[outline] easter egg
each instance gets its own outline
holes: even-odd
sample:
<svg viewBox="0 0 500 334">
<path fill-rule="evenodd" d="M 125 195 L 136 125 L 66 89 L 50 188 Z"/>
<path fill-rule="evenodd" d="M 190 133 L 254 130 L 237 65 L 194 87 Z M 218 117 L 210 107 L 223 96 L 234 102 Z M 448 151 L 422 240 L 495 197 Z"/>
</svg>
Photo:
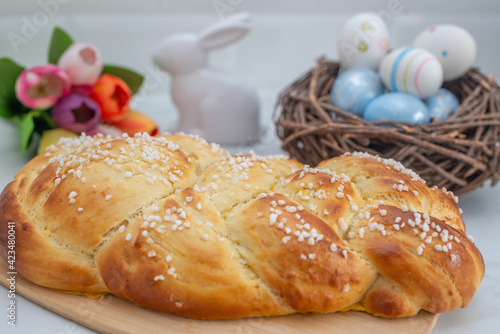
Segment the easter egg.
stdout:
<svg viewBox="0 0 500 334">
<path fill-rule="evenodd" d="M 411 124 L 420 124 L 420 125 L 428 123 L 430 119 L 428 108 L 423 101 L 412 95 L 403 93 L 392 92 L 392 93 L 383 94 L 371 101 L 367 106 L 363 114 L 364 119 L 371 122 L 378 121 L 386 121 L 401 122 Z"/>
<path fill-rule="evenodd" d="M 430 117 L 434 118 L 438 121 L 442 121 L 448 117 L 458 108 L 460 104 L 458 100 L 453 93 L 446 89 L 440 88 L 435 94 L 428 98 L 424 102 L 426 103 L 430 113 Z"/>
<path fill-rule="evenodd" d="M 389 35 L 387 27 L 385 23 L 380 16 L 372 13 L 361 13 L 350 18 L 344 25 L 339 36 L 337 45 L 340 64 L 343 69 L 347 69 L 357 67 L 368 67 L 374 70 L 378 68 L 381 60 L 388 49 Z"/>
<path fill-rule="evenodd" d="M 356 115 L 361 116 L 365 107 L 371 100 L 379 95 L 383 93 L 383 86 L 380 78 L 377 72 L 365 67 L 361 68 L 352 68 L 341 73 L 337 78 L 332 86 L 330 93 L 330 100 L 331 104 L 339 107 Z"/>
<path fill-rule="evenodd" d="M 443 80 L 443 71 L 441 65 L 435 56 L 426 50 L 414 47 L 402 47 L 389 52 L 383 59 L 379 69 L 379 73 L 385 86 L 391 91 L 411 94 L 421 98 L 426 98 L 432 95 L 442 86 Z"/>
<path fill-rule="evenodd" d="M 413 46 L 425 49 L 437 57 L 442 66 L 444 75 L 444 80 L 447 81 L 455 79 L 465 74 L 473 64 L 476 54 L 476 42 L 470 33 L 461 27 L 454 25 L 438 25 L 427 29 L 418 35 L 412 43 Z"/>
</svg>

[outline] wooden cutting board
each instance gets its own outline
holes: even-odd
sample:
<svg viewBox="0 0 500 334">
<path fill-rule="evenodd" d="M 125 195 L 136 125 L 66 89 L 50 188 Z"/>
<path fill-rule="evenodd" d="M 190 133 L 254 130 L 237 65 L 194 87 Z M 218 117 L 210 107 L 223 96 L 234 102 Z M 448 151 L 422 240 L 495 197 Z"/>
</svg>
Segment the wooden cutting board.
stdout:
<svg viewBox="0 0 500 334">
<path fill-rule="evenodd" d="M 401 319 L 388 319 L 378 318 L 362 312 L 355 312 L 335 313 L 319 315 L 310 315 L 298 314 L 286 316 L 263 318 L 253 318 L 230 320 L 195 320 L 164 313 L 149 310 L 139 307 L 128 301 L 109 295 L 97 300 L 93 300 L 86 297 L 65 294 L 49 289 L 38 286 L 24 279 L 20 275 L 16 275 L 16 293 L 50 310 L 84 326 L 101 333 L 163 333 L 167 334 L 181 333 L 226 334 L 275 333 L 299 334 L 306 333 L 330 333 L 343 334 L 364 333 L 377 334 L 398 333 L 419 334 L 430 333 L 437 321 L 439 315 L 431 314 L 423 311 L 414 317 Z M 0 278 L 2 285 L 7 286 L 8 267 L 6 262 L 0 259 Z"/>
</svg>

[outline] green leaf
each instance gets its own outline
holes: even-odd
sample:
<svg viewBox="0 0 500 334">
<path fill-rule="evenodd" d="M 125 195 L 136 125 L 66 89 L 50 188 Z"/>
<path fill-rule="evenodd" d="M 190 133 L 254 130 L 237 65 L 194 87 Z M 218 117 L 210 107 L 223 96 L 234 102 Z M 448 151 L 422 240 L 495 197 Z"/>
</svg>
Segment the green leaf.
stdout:
<svg viewBox="0 0 500 334">
<path fill-rule="evenodd" d="M 35 125 L 32 112 L 22 115 L 16 116 L 16 122 L 18 126 L 19 132 L 20 149 L 23 154 L 27 149 L 30 143 L 31 138 L 35 128 Z"/>
<path fill-rule="evenodd" d="M 41 110 L 41 114 L 40 117 L 46 124 L 46 126 L 50 129 L 58 127 L 52 118 L 49 110 Z"/>
<path fill-rule="evenodd" d="M 74 43 L 73 39 L 63 30 L 59 27 L 55 27 L 53 31 L 50 44 L 49 49 L 48 59 L 49 63 L 56 64 L 61 56 L 64 52 L 70 45 Z"/>
<path fill-rule="evenodd" d="M 17 99 L 15 93 L 15 83 L 17 78 L 22 72 L 25 69 L 11 60 L 7 58 L 1 58 L 0 61 L 0 117 L 9 118 L 16 114 L 20 112 L 25 111 L 25 109 Z"/>
<path fill-rule="evenodd" d="M 51 129 L 56 128 L 57 126 L 54 121 L 51 117 L 51 111 L 49 110 L 40 110 L 36 109 L 38 110 L 32 110 L 29 112 L 32 116 L 34 121 L 35 127 L 34 132 L 41 134 L 45 131 Z"/>
<path fill-rule="evenodd" d="M 110 74 L 116 76 L 120 78 L 128 85 L 134 95 L 138 91 L 144 79 L 143 75 L 126 68 L 121 67 L 112 65 L 105 65 L 102 72 L 103 74 L 105 73 Z"/>
</svg>

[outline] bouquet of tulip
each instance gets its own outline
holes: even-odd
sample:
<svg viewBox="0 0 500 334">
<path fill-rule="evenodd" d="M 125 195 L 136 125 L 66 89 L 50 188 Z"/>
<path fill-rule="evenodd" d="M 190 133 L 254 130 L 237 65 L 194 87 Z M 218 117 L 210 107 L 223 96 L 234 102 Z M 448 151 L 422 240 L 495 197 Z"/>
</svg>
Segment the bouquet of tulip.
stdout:
<svg viewBox="0 0 500 334">
<path fill-rule="evenodd" d="M 34 138 L 40 138 L 39 151 L 58 140 L 59 137 L 71 137 L 84 133 L 88 135 L 125 133 L 132 135 L 138 132 L 147 132 L 154 136 L 158 131 L 156 123 L 144 114 L 130 109 L 130 101 L 133 95 L 141 87 L 143 76 L 125 68 L 104 64 L 99 52 L 95 47 L 81 42 L 74 42 L 72 38 L 60 28 L 55 28 L 51 38 L 48 57 L 49 64 L 37 66 L 26 69 L 7 58 L 0 58 L 0 116 L 16 123 L 20 133 L 20 149 L 24 153 Z"/>
</svg>

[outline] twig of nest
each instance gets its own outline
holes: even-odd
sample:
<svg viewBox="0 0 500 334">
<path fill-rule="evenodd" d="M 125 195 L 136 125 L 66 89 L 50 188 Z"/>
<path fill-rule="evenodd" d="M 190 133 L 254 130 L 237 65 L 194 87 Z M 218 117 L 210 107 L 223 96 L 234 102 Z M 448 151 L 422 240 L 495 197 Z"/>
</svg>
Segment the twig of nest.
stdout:
<svg viewBox="0 0 500 334">
<path fill-rule="evenodd" d="M 387 121 L 383 122 L 368 122 L 348 112 L 330 104 L 329 93 L 339 70 L 338 63 L 321 58 L 314 67 L 280 93 L 276 106 L 274 117 L 278 136 L 282 139 L 282 147 L 293 157 L 302 162 L 313 166 L 326 159 L 341 155 L 347 152 L 360 151 L 399 161 L 416 172 L 430 184 L 453 191 L 457 195 L 465 194 L 477 188 L 491 178 L 493 186 L 500 178 L 500 88 L 492 78 L 487 78 L 477 69 L 472 69 L 462 77 L 454 81 L 445 83 L 444 87 L 451 91 L 461 103 L 458 109 L 448 118 L 439 122 L 434 120 L 425 125 L 412 125 Z"/>
</svg>

